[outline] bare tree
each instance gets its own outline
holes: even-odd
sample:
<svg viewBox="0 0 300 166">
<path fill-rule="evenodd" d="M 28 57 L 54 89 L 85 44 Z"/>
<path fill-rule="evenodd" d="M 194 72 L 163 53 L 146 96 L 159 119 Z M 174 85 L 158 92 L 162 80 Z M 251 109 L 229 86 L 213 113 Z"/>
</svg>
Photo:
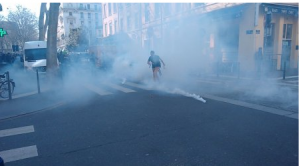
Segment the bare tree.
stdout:
<svg viewBox="0 0 300 166">
<path fill-rule="evenodd" d="M 13 22 L 4 21 L 0 21 L 1 28 L 3 28 L 7 33 L 8 34 L 1 38 L 0 39 L 0 44 L 2 49 L 1 49 L 3 52 L 4 48 L 8 51 L 8 50 L 12 49 L 11 45 L 15 45 L 18 44 L 18 33 L 19 29 L 17 24 Z"/>
<path fill-rule="evenodd" d="M 49 16 L 49 26 L 47 36 L 47 75 L 49 80 L 50 86 L 57 86 L 59 82 L 58 80 L 59 76 L 57 60 L 57 29 L 58 23 L 59 9 L 60 3 L 50 3 Z"/>
<path fill-rule="evenodd" d="M 85 51 L 88 47 L 87 42 L 88 44 L 88 39 L 86 33 L 87 35 L 87 30 L 84 28 L 76 28 L 78 29 L 73 29 L 71 30 L 69 35 L 67 39 L 66 47 L 68 51 Z"/>
<path fill-rule="evenodd" d="M 47 9 L 46 14 L 46 19 L 44 25 L 43 34 L 44 38 L 46 34 L 49 21 L 49 12 Z"/>
<path fill-rule="evenodd" d="M 14 11 L 9 11 L 8 18 L 6 19 L 10 22 L 14 22 L 18 25 L 18 29 L 17 36 L 18 36 L 17 41 L 14 42 L 17 43 L 23 48 L 24 42 L 28 41 L 37 40 L 38 38 L 38 21 L 36 16 L 30 10 L 26 8 L 21 6 L 22 5 L 17 5 L 16 8 L 18 8 Z"/>
<path fill-rule="evenodd" d="M 44 27 L 45 26 L 44 19 L 45 14 L 47 9 L 46 8 L 46 3 L 41 3 L 40 11 L 39 20 L 39 40 L 41 41 L 45 40 Z"/>
</svg>

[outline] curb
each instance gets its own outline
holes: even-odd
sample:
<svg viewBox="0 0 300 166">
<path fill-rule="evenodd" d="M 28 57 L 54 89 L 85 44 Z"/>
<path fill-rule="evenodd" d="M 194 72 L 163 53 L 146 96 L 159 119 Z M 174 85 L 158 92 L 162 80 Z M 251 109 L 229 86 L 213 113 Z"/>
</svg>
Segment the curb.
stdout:
<svg viewBox="0 0 300 166">
<path fill-rule="evenodd" d="M 19 114 L 18 115 L 14 115 L 2 118 L 0 118 L 0 122 L 3 121 L 4 121 L 16 118 L 25 116 L 41 112 L 51 110 L 66 104 L 69 102 L 63 101 L 65 102 L 60 102 L 52 105 L 45 108 L 40 109 L 33 111 L 28 112 Z"/>
</svg>

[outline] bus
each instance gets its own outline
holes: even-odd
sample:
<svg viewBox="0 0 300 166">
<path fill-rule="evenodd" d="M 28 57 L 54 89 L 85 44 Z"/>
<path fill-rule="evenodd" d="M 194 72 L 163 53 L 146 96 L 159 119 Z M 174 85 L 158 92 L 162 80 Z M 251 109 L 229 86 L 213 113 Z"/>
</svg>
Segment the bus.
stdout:
<svg viewBox="0 0 300 166">
<path fill-rule="evenodd" d="M 30 41 L 24 43 L 24 55 L 23 53 L 24 68 L 30 70 L 34 70 L 38 69 L 40 71 L 45 72 L 46 70 L 46 62 L 47 56 L 46 58 L 47 46 L 47 41 Z"/>
</svg>

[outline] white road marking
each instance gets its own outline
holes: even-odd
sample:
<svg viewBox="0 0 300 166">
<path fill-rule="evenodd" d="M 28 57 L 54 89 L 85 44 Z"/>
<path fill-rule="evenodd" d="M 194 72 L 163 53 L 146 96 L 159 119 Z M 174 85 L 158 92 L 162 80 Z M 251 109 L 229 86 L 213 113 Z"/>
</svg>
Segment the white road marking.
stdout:
<svg viewBox="0 0 300 166">
<path fill-rule="evenodd" d="M 291 118 L 293 118 L 298 119 L 298 115 L 292 115 L 291 116 L 292 112 L 278 109 L 268 107 L 255 104 L 245 102 L 221 97 L 210 95 L 202 95 L 202 97 L 211 99 L 228 103 L 241 106 L 258 110 L 274 114 L 285 116 Z"/>
<path fill-rule="evenodd" d="M 294 87 L 298 87 L 298 85 L 296 84 L 282 83 L 276 83 L 279 85 L 289 86 Z"/>
<path fill-rule="evenodd" d="M 5 163 L 14 161 L 24 159 L 38 156 L 38 153 L 36 145 L 31 146 L 25 147 L 14 149 L 3 151 L 0 152 L 0 155 L 2 159 L 3 159 Z"/>
<path fill-rule="evenodd" d="M 197 80 L 197 82 L 201 82 L 213 84 L 221 84 L 223 83 L 219 81 L 215 81 L 201 80 Z"/>
<path fill-rule="evenodd" d="M 139 84 L 128 82 L 125 83 L 125 84 L 130 86 L 142 89 L 147 90 L 152 90 L 152 88 L 144 86 Z"/>
<path fill-rule="evenodd" d="M 287 79 L 292 78 L 298 78 L 300 76 L 286 76 L 285 78 Z M 283 77 L 279 77 L 276 79 L 283 79 Z"/>
<path fill-rule="evenodd" d="M 286 82 L 291 83 L 298 83 L 298 80 L 294 80 L 290 81 L 286 81 Z"/>
<path fill-rule="evenodd" d="M 34 128 L 31 124 L 31 126 L 27 126 L 23 127 L 15 128 L 3 130 L 0 130 L 0 138 L 3 137 L 16 135 L 29 133 L 34 132 Z"/>
<path fill-rule="evenodd" d="M 294 113 L 289 115 L 285 115 L 286 117 L 295 118 L 293 119 L 298 119 L 299 117 L 298 113 Z"/>
<path fill-rule="evenodd" d="M 105 95 L 110 95 L 113 93 L 109 92 L 108 92 L 96 86 L 89 84 L 84 84 L 84 86 L 88 89 L 97 93 L 102 96 Z"/>
<path fill-rule="evenodd" d="M 107 83 L 103 83 L 106 85 L 110 87 L 121 91 L 126 93 L 137 92 L 131 89 L 126 88 L 118 85 L 106 82 Z"/>
</svg>

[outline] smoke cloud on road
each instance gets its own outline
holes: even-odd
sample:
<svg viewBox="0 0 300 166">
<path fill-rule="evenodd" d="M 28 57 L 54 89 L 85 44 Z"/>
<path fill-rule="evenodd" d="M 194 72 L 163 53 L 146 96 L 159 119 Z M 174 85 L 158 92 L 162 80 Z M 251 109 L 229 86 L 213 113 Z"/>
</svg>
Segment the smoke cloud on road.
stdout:
<svg viewBox="0 0 300 166">
<path fill-rule="evenodd" d="M 206 99 L 201 98 L 201 94 L 234 94 L 234 91 L 243 91 L 243 95 L 240 99 L 247 98 L 254 101 L 259 99 L 266 98 L 270 101 L 282 101 L 282 103 L 290 103 L 285 106 L 298 105 L 297 96 L 294 91 L 286 87 L 282 87 L 276 79 L 268 79 L 271 73 L 277 71 L 270 71 L 269 66 L 262 65 L 259 77 L 253 68 L 244 68 L 244 71 L 240 71 L 240 79 L 236 79 L 238 76 L 238 70 L 237 65 L 239 61 L 238 56 L 238 26 L 231 25 L 223 21 L 219 21 L 214 17 L 208 15 L 201 17 L 201 20 L 181 20 L 164 23 L 162 34 L 162 38 L 160 38 L 161 32 L 161 26 L 154 26 L 154 32 L 151 37 L 149 35 L 142 48 L 141 42 L 141 33 L 139 33 L 137 39 L 133 38 L 131 33 L 127 34 L 129 39 L 124 42 L 123 39 L 118 39 L 118 34 L 111 36 L 116 36 L 112 45 L 112 50 L 108 50 L 105 45 L 99 46 L 101 52 L 95 53 L 101 62 L 99 68 L 88 58 L 80 58 L 76 60 L 75 53 L 67 56 L 70 58 L 70 65 L 61 66 L 63 82 L 66 89 L 66 93 L 79 95 L 84 91 L 81 85 L 92 84 L 102 89 L 108 89 L 101 83 L 109 81 L 116 83 L 123 84 L 127 81 L 142 83 L 149 87 L 173 94 L 178 94 L 189 97 L 192 97 L 204 103 Z M 162 75 L 159 82 L 154 82 L 152 78 L 152 70 L 147 63 L 151 49 L 166 63 L 166 68 L 161 67 Z M 27 83 L 34 84 L 35 79 L 25 80 L 21 73 L 14 75 L 15 78 L 19 77 L 25 89 Z M 222 80 L 224 75 L 228 75 L 235 79 L 230 79 Z M 146 41 L 156 43 L 147 47 Z M 250 79 L 241 79 L 246 76 Z M 215 85 L 214 80 L 220 83 Z M 219 72 L 219 78 L 216 76 Z M 146 39 L 144 35 L 142 39 Z"/>
</svg>

